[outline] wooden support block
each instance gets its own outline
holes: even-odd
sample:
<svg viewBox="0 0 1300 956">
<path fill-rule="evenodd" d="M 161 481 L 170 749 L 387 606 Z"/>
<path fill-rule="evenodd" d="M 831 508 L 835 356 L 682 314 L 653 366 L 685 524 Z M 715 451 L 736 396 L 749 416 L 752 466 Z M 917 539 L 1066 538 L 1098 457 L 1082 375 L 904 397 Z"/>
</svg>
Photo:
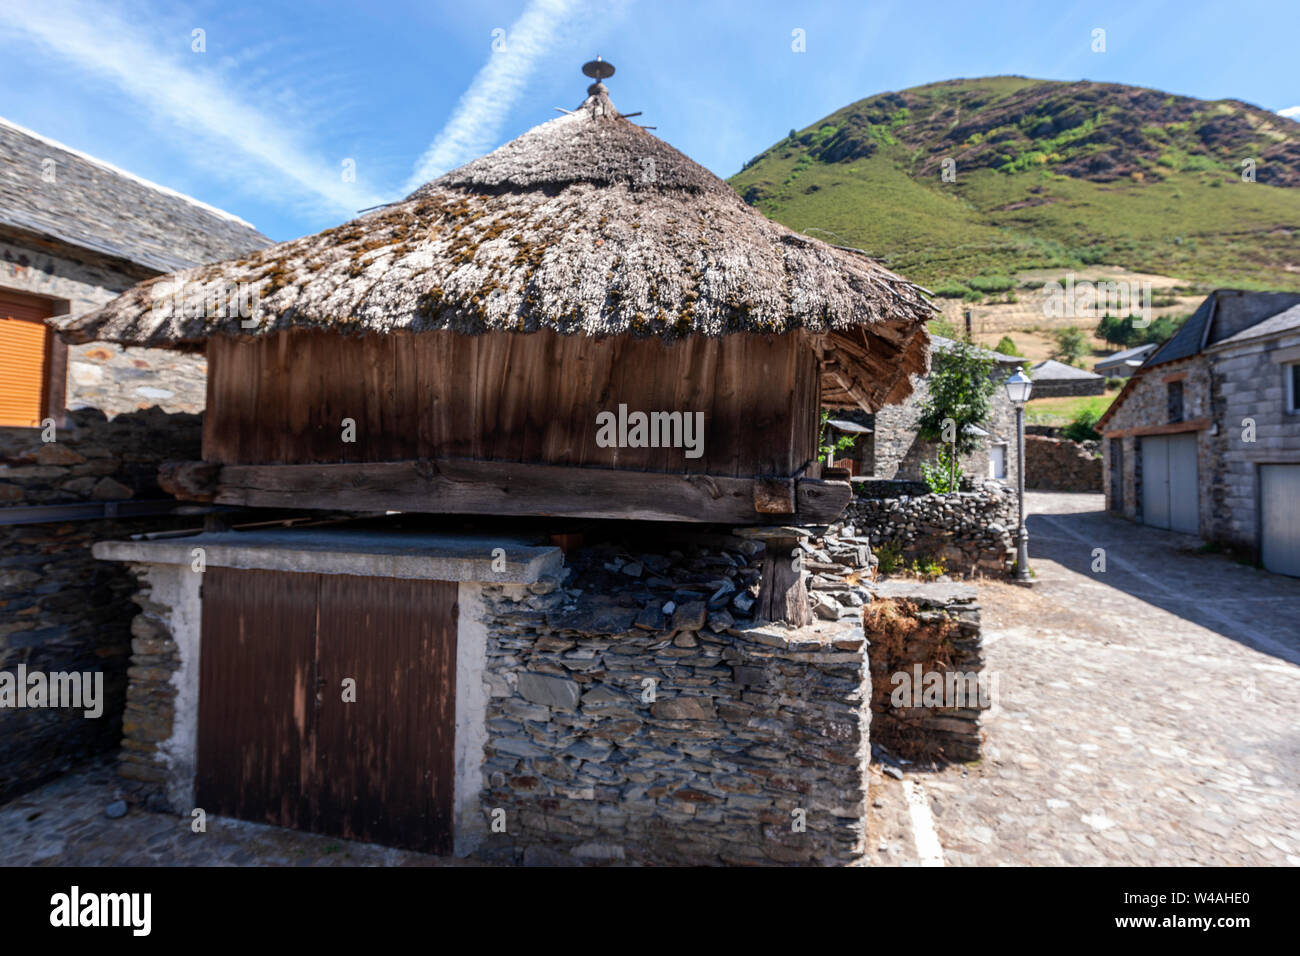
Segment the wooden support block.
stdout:
<svg viewBox="0 0 1300 956">
<path fill-rule="evenodd" d="M 794 514 L 796 510 L 795 491 L 795 479 L 765 478 L 756 478 L 753 485 L 754 505 L 755 512 L 769 514 Z"/>
<path fill-rule="evenodd" d="M 222 468 L 222 464 L 199 461 L 169 461 L 161 464 L 158 473 L 158 484 L 163 491 L 181 500 L 200 501 L 210 502 L 214 499 L 218 488 L 218 477 Z"/>
</svg>

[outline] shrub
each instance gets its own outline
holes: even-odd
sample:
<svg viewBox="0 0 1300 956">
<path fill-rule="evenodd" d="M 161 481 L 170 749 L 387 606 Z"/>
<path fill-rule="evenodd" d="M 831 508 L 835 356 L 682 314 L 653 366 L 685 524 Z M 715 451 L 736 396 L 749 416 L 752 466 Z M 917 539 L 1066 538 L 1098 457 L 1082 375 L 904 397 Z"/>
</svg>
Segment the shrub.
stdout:
<svg viewBox="0 0 1300 956">
<path fill-rule="evenodd" d="M 934 462 L 923 461 L 921 465 L 922 477 L 931 493 L 946 494 L 960 490 L 964 475 L 959 461 L 955 461 L 956 453 L 951 444 L 945 443 L 939 446 Z"/>
<path fill-rule="evenodd" d="M 1014 342 L 1009 336 L 1003 336 L 994 348 L 996 352 L 1010 356 L 1020 357 L 1024 357 L 1023 353 L 1019 351 Z"/>
<path fill-rule="evenodd" d="M 932 291 L 936 297 L 954 299 L 964 298 L 967 294 L 969 290 L 965 284 L 958 282 L 953 282 L 949 281 L 938 284 Z"/>
<path fill-rule="evenodd" d="M 1010 291 L 1015 288 L 1016 282 L 1012 277 L 997 275 L 977 276 L 968 280 L 967 284 L 973 289 L 983 293 L 1001 293 Z"/>
<path fill-rule="evenodd" d="M 1062 431 L 1063 437 L 1076 442 L 1098 440 L 1102 437 L 1095 427 L 1104 410 L 1099 402 L 1094 401 L 1082 406 L 1076 414 L 1074 418 Z"/>
<path fill-rule="evenodd" d="M 883 544 L 875 550 L 878 561 L 878 573 L 889 574 L 903 566 L 900 546 L 896 543 L 891 542 Z"/>
<path fill-rule="evenodd" d="M 937 578 L 946 573 L 946 561 L 942 558 L 923 557 L 913 560 L 909 570 L 914 574 L 926 580 Z"/>
</svg>

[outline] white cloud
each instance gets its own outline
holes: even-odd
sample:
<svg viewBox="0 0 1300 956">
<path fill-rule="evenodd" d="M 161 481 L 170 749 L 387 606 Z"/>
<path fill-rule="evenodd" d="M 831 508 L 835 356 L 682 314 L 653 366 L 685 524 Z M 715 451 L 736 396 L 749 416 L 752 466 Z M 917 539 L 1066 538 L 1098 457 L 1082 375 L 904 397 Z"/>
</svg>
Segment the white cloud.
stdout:
<svg viewBox="0 0 1300 956">
<path fill-rule="evenodd" d="M 418 162 L 405 188 L 408 193 L 428 181 L 486 152 L 494 145 L 510 109 L 524 88 L 539 59 L 553 48 L 566 21 L 578 6 L 578 0 L 533 0 L 506 33 L 503 49 L 490 51 L 488 59 L 458 103 L 451 117 Z M 491 40 L 485 36 L 485 46 Z"/>
<path fill-rule="evenodd" d="M 302 135 L 287 127 L 282 111 L 272 115 L 237 94 L 215 74 L 200 69 L 199 54 L 190 53 L 186 33 L 183 53 L 161 47 L 136 25 L 104 9 L 73 0 L 42 0 L 40 3 L 0 4 L 0 35 L 11 33 L 11 42 L 24 37 L 91 76 L 106 81 L 153 114 L 156 120 L 184 132 L 174 142 L 211 164 L 218 157 L 224 174 L 250 191 L 283 199 L 287 188 L 316 208 L 347 215 L 390 198 L 367 190 L 359 183 L 343 182 L 340 157 L 323 159 L 301 145 Z"/>
<path fill-rule="evenodd" d="M 1298 105 L 1278 110 L 1278 113 L 1283 116 L 1300 121 L 1300 105 Z"/>
</svg>

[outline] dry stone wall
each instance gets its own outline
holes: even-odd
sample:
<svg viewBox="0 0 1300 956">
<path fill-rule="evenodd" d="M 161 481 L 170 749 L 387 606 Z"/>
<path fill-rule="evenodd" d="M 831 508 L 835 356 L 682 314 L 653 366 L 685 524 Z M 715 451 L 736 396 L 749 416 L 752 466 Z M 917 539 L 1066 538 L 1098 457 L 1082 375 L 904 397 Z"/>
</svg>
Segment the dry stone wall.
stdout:
<svg viewBox="0 0 1300 956">
<path fill-rule="evenodd" d="M 998 482 L 989 481 L 975 485 L 973 490 L 947 494 L 904 495 L 878 498 L 858 495 L 850 503 L 840 520 L 868 540 L 877 557 L 882 551 L 891 552 L 904 562 L 942 559 L 948 572 L 971 576 L 987 574 L 1000 575 L 1009 570 L 1015 559 L 1014 532 L 1018 521 L 1015 492 Z"/>
<path fill-rule="evenodd" d="M 1034 489 L 1069 492 L 1102 492 L 1103 464 L 1098 441 L 1082 442 L 1026 434 L 1025 444 L 1026 464 L 1026 486 Z"/>
<path fill-rule="evenodd" d="M 96 541 L 195 524 L 195 519 L 157 517 L 126 520 L 59 519 L 40 523 L 0 523 L 0 670 L 15 675 L 20 664 L 29 673 L 103 673 L 103 713 L 97 718 L 85 718 L 82 710 L 69 708 L 0 708 L 0 800 L 22 792 L 96 754 L 115 748 L 120 740 L 132 638 L 135 581 L 124 566 L 95 560 L 90 549 Z M 7 508 L 165 498 L 155 483 L 158 463 L 166 458 L 199 458 L 201 419 L 195 415 L 167 415 L 156 409 L 107 420 L 98 410 L 73 412 L 53 443 L 43 443 L 39 429 L 0 428 L 0 520 Z"/>
<path fill-rule="evenodd" d="M 572 574 L 565 582 L 543 581 L 526 589 L 486 588 L 489 704 L 483 812 L 503 819 L 505 830 L 488 834 L 479 852 L 491 860 L 531 863 L 607 862 L 725 864 L 852 864 L 862 857 L 868 762 L 869 682 L 859 616 L 866 590 L 856 583 L 870 573 L 857 545 L 812 541 L 812 586 L 820 623 L 801 629 L 755 624 L 750 617 L 758 575 L 759 545 L 743 539 L 716 538 L 660 553 L 595 547 L 572 557 Z"/>
</svg>

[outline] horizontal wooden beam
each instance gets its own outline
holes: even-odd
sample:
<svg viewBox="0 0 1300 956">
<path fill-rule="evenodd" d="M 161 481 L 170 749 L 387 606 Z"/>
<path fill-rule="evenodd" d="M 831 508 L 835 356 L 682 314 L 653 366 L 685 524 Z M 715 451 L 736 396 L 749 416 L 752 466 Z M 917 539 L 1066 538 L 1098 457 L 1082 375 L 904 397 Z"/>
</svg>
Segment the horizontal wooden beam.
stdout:
<svg viewBox="0 0 1300 956">
<path fill-rule="evenodd" d="M 1118 438 L 1134 436 L 1155 436 L 1199 431 L 1207 429 L 1210 425 L 1208 418 L 1198 418 L 1184 421 L 1155 425 L 1133 427 L 1125 429 L 1107 429 L 1102 432 L 1104 438 Z"/>
<path fill-rule="evenodd" d="M 191 497 L 232 506 L 486 514 L 543 515 L 596 518 L 750 524 L 777 523 L 828 524 L 839 515 L 852 497 L 851 483 L 804 478 L 786 479 L 793 484 L 792 511 L 759 511 L 758 506 L 775 507 L 771 479 L 674 474 L 465 459 L 436 459 L 367 463 L 252 465 L 224 465 L 215 473 L 201 468 L 172 466 L 173 473 L 186 475 L 187 482 L 172 481 L 177 497 Z"/>
</svg>

